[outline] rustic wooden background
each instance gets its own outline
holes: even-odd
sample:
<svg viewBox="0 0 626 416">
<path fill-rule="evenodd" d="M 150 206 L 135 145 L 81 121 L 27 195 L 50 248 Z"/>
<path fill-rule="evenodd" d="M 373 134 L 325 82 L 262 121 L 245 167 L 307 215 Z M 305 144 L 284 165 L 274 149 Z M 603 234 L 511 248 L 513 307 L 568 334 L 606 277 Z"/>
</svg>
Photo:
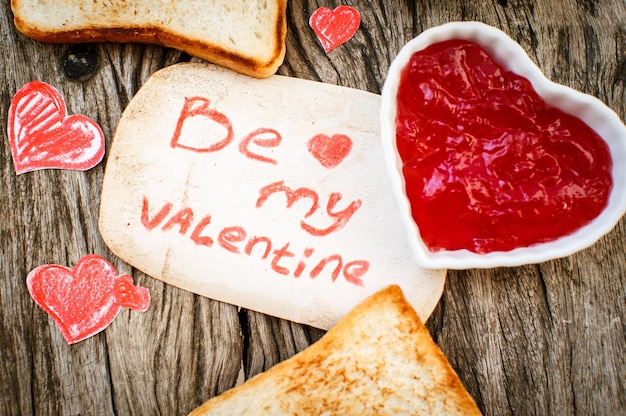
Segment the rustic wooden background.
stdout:
<svg viewBox="0 0 626 416">
<path fill-rule="evenodd" d="M 69 79 L 61 65 L 68 45 L 43 44 L 24 37 L 13 26 L 9 0 L 0 5 L 1 104 L 0 179 L 1 274 L 0 279 L 0 414 L 5 415 L 181 415 L 236 383 L 242 358 L 247 378 L 300 351 L 323 335 L 322 331 L 206 299 L 167 285 L 133 270 L 109 252 L 96 229 L 104 162 L 88 172 L 45 170 L 16 176 L 6 135 L 7 113 L 12 95 L 30 80 L 43 80 L 62 91 L 71 113 L 88 115 L 101 125 L 109 145 L 122 111 L 152 72 L 190 57 L 174 50 L 134 44 L 100 44 L 94 48 L 100 62 L 91 77 L 79 82 Z M 623 218 L 614 230 L 590 248 L 568 258 L 522 267 L 450 272 L 441 302 L 427 323 L 429 329 L 485 415 L 611 415 L 626 414 L 626 222 Z M 549 78 L 597 97 L 626 119 L 626 4 L 624 0 L 478 1 L 345 1 L 361 11 L 362 26 L 350 42 L 326 55 L 306 22 L 319 6 L 337 7 L 341 2 L 289 0 L 287 54 L 280 74 L 358 88 L 379 94 L 390 62 L 403 44 L 427 28 L 455 20 L 478 20 L 502 29 L 518 41 Z M 51 263 L 73 266 L 81 256 L 96 253 L 110 259 L 121 273 L 132 273 L 137 284 L 151 289 L 152 306 L 145 314 L 124 309 L 107 330 L 74 346 L 67 345 L 50 317 L 31 300 L 24 281 L 27 273 L 36 266 Z"/>
</svg>

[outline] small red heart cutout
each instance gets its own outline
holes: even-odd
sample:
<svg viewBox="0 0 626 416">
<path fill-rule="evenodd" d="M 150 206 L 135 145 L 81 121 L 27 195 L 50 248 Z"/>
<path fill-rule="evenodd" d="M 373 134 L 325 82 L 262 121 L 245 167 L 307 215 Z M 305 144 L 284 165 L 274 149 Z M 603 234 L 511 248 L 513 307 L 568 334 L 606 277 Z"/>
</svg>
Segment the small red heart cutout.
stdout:
<svg viewBox="0 0 626 416">
<path fill-rule="evenodd" d="M 103 133 L 98 124 L 83 115 L 68 116 L 65 102 L 59 91 L 47 84 L 40 81 L 33 81 L 23 86 L 11 100 L 7 130 L 15 169 L 17 174 L 40 169 L 52 168 L 84 171 L 93 167 L 101 161 L 104 155 L 105 142 Z"/>
<path fill-rule="evenodd" d="M 81 258 L 73 270 L 59 265 L 42 265 L 32 270 L 27 277 L 27 287 L 34 301 L 51 316 L 59 327 L 68 344 L 73 344 L 94 335 L 103 330 L 113 321 L 122 307 L 143 311 L 147 310 L 150 304 L 150 295 L 148 289 L 134 286 L 130 275 L 118 276 L 113 265 L 98 255 L 89 255 Z"/>
<path fill-rule="evenodd" d="M 360 15 L 357 10 L 349 6 L 342 5 L 332 10 L 326 7 L 321 7 L 312 14 L 309 20 L 309 24 L 316 34 L 326 52 L 328 52 L 348 41 L 354 35 L 358 29 L 360 24 Z"/>
<path fill-rule="evenodd" d="M 337 134 L 330 136 L 323 134 L 318 134 L 311 138 L 307 143 L 307 148 L 316 159 L 326 168 L 333 168 L 342 162 L 352 149 L 352 141 L 347 135 Z"/>
</svg>

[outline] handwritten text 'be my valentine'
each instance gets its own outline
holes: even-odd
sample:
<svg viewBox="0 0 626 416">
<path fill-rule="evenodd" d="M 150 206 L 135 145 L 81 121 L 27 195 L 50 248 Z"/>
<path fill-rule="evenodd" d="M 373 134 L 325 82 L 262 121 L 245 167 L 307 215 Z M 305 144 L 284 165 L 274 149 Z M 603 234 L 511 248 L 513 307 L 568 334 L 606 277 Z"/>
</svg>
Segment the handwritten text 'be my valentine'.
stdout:
<svg viewBox="0 0 626 416">
<path fill-rule="evenodd" d="M 180 235 L 187 236 L 193 244 L 210 248 L 216 245 L 232 253 L 250 256 L 258 252 L 262 261 L 269 261 L 271 269 L 278 274 L 298 278 L 307 274 L 312 279 L 326 275 L 335 282 L 341 274 L 347 282 L 357 286 L 364 286 L 362 278 L 368 271 L 370 264 L 365 260 L 346 261 L 339 253 L 319 258 L 312 247 L 305 248 L 301 254 L 290 248 L 290 241 L 278 246 L 270 237 L 252 235 L 242 226 L 227 226 L 210 235 L 211 215 L 201 215 L 199 219 L 192 207 L 184 206 L 174 209 L 174 203 L 167 202 L 156 209 L 150 206 L 150 200 L 144 195 L 141 210 L 141 224 L 148 231 L 159 229 L 163 232 L 177 230 Z M 200 153 L 219 152 L 234 141 L 234 130 L 230 119 L 224 114 L 209 107 L 211 101 L 202 97 L 186 98 L 170 143 L 171 148 Z M 282 194 L 286 199 L 286 207 L 290 208 L 299 201 L 309 201 L 310 207 L 300 222 L 300 228 L 311 236 L 322 238 L 343 228 L 362 205 L 361 199 L 353 200 L 343 209 L 336 208 L 343 198 L 340 192 L 332 192 L 328 197 L 325 213 L 332 223 L 324 227 L 316 226 L 307 219 L 320 210 L 320 195 L 314 190 L 307 187 L 291 188 L 282 180 L 260 187 L 254 209 L 261 209 L 267 200 L 274 195 Z M 264 149 L 277 148 L 283 139 L 277 130 L 269 128 L 259 128 L 242 138 L 239 144 L 239 152 L 251 161 L 276 165 L 276 160 L 260 152 Z M 327 167 L 333 167 L 351 150 L 351 140 L 346 136 L 338 135 L 331 137 L 322 134 L 312 137 L 307 146 L 321 164 Z M 224 137 L 201 145 L 187 143 L 181 139 L 185 122 L 194 117 L 203 117 L 223 127 Z M 324 141 L 322 151 L 314 144 Z"/>
</svg>

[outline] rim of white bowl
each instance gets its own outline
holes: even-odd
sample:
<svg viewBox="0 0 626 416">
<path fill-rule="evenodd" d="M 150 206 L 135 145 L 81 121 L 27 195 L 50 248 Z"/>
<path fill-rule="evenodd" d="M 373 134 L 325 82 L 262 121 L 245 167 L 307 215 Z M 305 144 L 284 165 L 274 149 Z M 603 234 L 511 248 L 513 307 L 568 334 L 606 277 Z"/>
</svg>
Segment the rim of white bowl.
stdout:
<svg viewBox="0 0 626 416">
<path fill-rule="evenodd" d="M 504 267 L 538 263 L 567 256 L 589 247 L 614 228 L 626 211 L 626 127 L 616 113 L 597 98 L 549 80 L 529 57 L 521 46 L 500 29 L 478 22 L 453 22 L 427 29 L 406 44 L 391 63 L 382 91 L 381 112 L 381 137 L 385 160 L 402 221 L 405 227 L 410 247 L 416 261 L 421 267 L 439 269 L 459 269 Z M 402 171 L 402 161 L 398 155 L 395 134 L 396 98 L 400 75 L 414 53 L 433 44 L 452 39 L 462 39 L 478 43 L 503 67 L 528 79 L 534 88 L 547 103 L 580 118 L 599 134 L 609 147 L 613 164 L 612 170 L 613 186 L 607 205 L 599 216 L 575 232 L 552 241 L 515 249 L 510 251 L 479 254 L 466 250 L 444 250 L 433 252 L 428 249 L 420 237 L 419 230 L 412 217 L 410 204 L 406 196 L 404 178 Z"/>
</svg>

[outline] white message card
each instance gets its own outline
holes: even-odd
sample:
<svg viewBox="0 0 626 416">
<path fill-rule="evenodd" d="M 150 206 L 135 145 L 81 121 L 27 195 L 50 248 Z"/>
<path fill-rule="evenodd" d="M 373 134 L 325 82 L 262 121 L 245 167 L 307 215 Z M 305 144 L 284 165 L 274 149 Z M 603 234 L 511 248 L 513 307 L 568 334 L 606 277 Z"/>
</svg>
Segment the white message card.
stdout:
<svg viewBox="0 0 626 416">
<path fill-rule="evenodd" d="M 99 226 L 105 242 L 117 256 L 152 277 L 201 295 L 326 330 L 364 298 L 389 284 L 398 284 L 423 320 L 429 316 L 442 294 L 446 271 L 421 269 L 414 263 L 387 178 L 379 135 L 380 96 L 359 90 L 281 76 L 258 80 L 213 65 L 188 63 L 171 66 L 154 74 L 134 97 L 121 117 L 108 158 L 101 200 Z"/>
</svg>

